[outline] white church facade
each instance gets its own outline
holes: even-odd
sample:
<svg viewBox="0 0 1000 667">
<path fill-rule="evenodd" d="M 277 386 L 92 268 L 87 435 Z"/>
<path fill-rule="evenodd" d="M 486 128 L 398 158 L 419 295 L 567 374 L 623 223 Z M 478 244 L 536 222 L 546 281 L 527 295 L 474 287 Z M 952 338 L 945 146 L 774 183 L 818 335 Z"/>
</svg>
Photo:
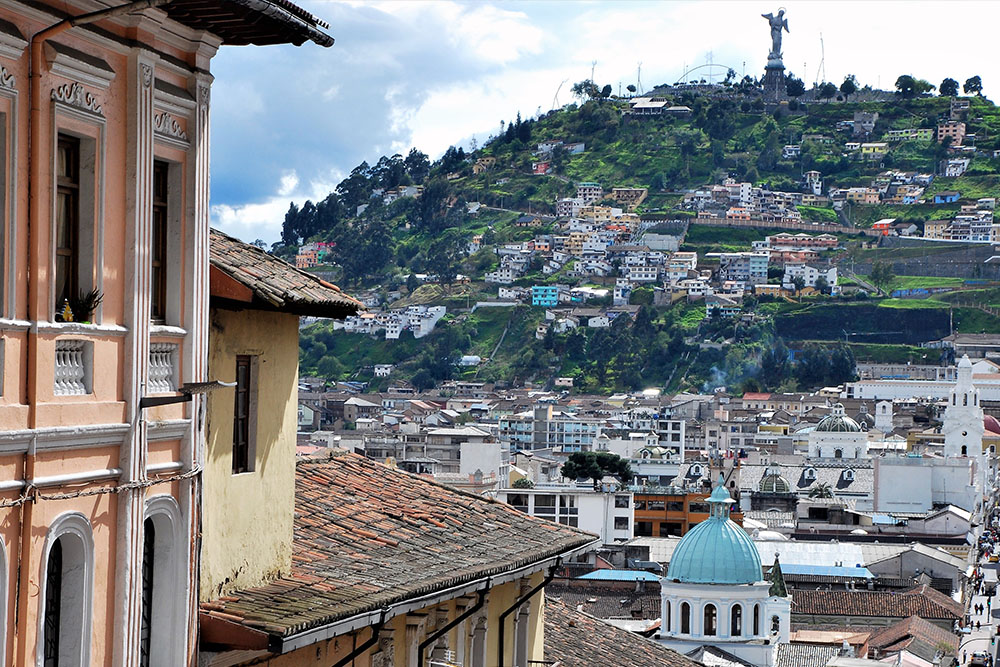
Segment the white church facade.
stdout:
<svg viewBox="0 0 1000 667">
<path fill-rule="evenodd" d="M 661 629 L 657 640 L 675 650 L 687 654 L 703 646 L 714 646 L 754 665 L 768 667 L 774 666 L 777 644 L 789 642 L 791 598 L 788 594 L 777 561 L 772 569 L 771 581 L 765 580 L 757 547 L 744 530 L 728 517 L 735 501 L 730 498 L 720 477 L 719 483 L 707 501 L 711 506 L 710 517 L 696 526 L 683 537 L 672 555 L 666 576 L 661 581 Z"/>
</svg>

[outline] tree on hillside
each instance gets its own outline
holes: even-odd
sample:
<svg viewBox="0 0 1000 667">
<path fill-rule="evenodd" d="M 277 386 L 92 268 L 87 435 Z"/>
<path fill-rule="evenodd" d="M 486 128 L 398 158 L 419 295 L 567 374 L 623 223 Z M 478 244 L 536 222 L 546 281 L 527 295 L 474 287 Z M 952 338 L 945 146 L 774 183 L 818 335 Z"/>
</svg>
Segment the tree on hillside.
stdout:
<svg viewBox="0 0 1000 667">
<path fill-rule="evenodd" d="M 440 282 L 447 284 L 454 282 L 458 272 L 461 261 L 464 255 L 463 250 L 465 242 L 457 230 L 450 230 L 449 232 L 439 235 L 430 245 L 427 252 L 426 267 L 429 272 L 435 274 Z"/>
<path fill-rule="evenodd" d="M 626 90 L 631 94 L 635 94 L 637 91 L 637 87 L 633 84 L 628 84 L 630 85 L 626 86 Z"/>
<path fill-rule="evenodd" d="M 805 85 L 802 80 L 789 73 L 785 80 L 786 86 L 786 92 L 787 96 L 795 99 L 801 96 L 805 93 Z"/>
<path fill-rule="evenodd" d="M 628 460 L 610 452 L 598 451 L 600 452 L 574 452 L 561 469 L 562 476 L 572 480 L 587 478 L 593 480 L 596 489 L 603 478 L 608 475 L 616 476 L 622 484 L 627 484 L 632 480 L 633 474 Z"/>
<path fill-rule="evenodd" d="M 940 95 L 943 96 L 953 97 L 958 95 L 959 87 L 958 81 L 950 77 L 942 80 L 938 90 Z"/>
<path fill-rule="evenodd" d="M 851 94 L 852 95 L 857 92 L 858 88 L 856 77 L 852 74 L 846 76 L 839 89 L 845 100 L 847 100 Z"/>
<path fill-rule="evenodd" d="M 572 85 L 571 90 L 572 95 L 581 101 L 585 101 L 596 98 L 600 96 L 600 91 L 594 82 L 588 78 Z"/>
<path fill-rule="evenodd" d="M 819 88 L 816 96 L 820 99 L 828 100 L 836 95 L 838 90 L 837 86 L 835 84 L 828 82 L 824 82 Z"/>
<path fill-rule="evenodd" d="M 869 278 L 872 283 L 883 292 L 896 276 L 890 263 L 880 260 L 876 260 L 873 264 Z"/>
<path fill-rule="evenodd" d="M 417 184 L 422 184 L 429 173 L 430 169 L 430 162 L 428 156 L 424 153 L 413 147 L 404 160 L 404 166 L 412 181 Z"/>
<path fill-rule="evenodd" d="M 819 293 L 825 294 L 829 292 L 829 284 L 825 276 L 819 276 L 816 281 L 815 287 Z"/>
<path fill-rule="evenodd" d="M 978 74 L 966 80 L 964 84 L 963 89 L 966 94 L 973 94 L 980 95 L 982 91 L 982 83 L 981 78 Z"/>
<path fill-rule="evenodd" d="M 606 99 L 610 97 L 613 91 L 611 84 L 606 84 L 601 90 L 600 97 Z"/>
<path fill-rule="evenodd" d="M 793 286 L 795 290 L 797 296 L 805 286 L 805 280 L 803 276 L 797 275 L 791 281 Z"/>
<path fill-rule="evenodd" d="M 897 94 L 904 98 L 912 98 L 929 92 L 934 89 L 934 86 L 925 80 L 915 78 L 911 75 L 900 75 L 894 84 L 897 89 Z"/>
</svg>

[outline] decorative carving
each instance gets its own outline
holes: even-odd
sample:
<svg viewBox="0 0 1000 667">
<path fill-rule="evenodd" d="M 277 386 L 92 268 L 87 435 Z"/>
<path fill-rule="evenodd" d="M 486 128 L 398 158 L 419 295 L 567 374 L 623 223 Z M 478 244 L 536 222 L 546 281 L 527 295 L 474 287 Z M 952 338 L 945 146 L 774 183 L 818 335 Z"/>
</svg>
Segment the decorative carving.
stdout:
<svg viewBox="0 0 1000 667">
<path fill-rule="evenodd" d="M 14 76 L 5 68 L 7 67 L 0 66 L 0 86 L 11 89 L 16 89 L 15 80 Z"/>
<path fill-rule="evenodd" d="M 152 80 L 152 67 L 147 64 L 141 64 L 141 68 L 142 82 L 144 87 L 147 88 L 151 86 Z"/>
<path fill-rule="evenodd" d="M 153 121 L 154 131 L 159 134 L 187 141 L 188 137 L 186 133 L 177 121 L 168 112 L 164 112 L 154 116 Z"/>
<path fill-rule="evenodd" d="M 394 664 L 394 647 L 393 632 L 390 630 L 380 630 L 377 646 L 377 652 L 372 656 L 371 663 L 372 667 L 392 667 Z"/>
<path fill-rule="evenodd" d="M 51 91 L 51 99 L 60 102 L 103 116 L 103 111 L 102 107 L 94 96 L 85 90 L 83 86 L 78 83 L 60 85 Z"/>
<path fill-rule="evenodd" d="M 199 95 L 200 105 L 205 109 L 207 109 L 210 103 L 210 87 L 206 85 L 200 85 L 199 88 Z"/>
</svg>

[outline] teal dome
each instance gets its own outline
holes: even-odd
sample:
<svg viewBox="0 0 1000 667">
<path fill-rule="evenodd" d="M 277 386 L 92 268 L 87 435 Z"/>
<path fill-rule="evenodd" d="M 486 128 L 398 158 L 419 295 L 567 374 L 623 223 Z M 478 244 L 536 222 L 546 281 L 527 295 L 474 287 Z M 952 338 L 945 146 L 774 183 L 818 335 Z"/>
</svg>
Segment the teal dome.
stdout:
<svg viewBox="0 0 1000 667">
<path fill-rule="evenodd" d="M 694 527 L 681 539 L 670 560 L 666 579 L 687 583 L 712 584 L 750 584 L 763 581 L 761 560 L 753 541 L 742 528 L 729 519 L 729 507 L 734 501 L 728 497 L 720 476 L 720 483 L 707 501 L 712 504 L 711 516 Z"/>
</svg>

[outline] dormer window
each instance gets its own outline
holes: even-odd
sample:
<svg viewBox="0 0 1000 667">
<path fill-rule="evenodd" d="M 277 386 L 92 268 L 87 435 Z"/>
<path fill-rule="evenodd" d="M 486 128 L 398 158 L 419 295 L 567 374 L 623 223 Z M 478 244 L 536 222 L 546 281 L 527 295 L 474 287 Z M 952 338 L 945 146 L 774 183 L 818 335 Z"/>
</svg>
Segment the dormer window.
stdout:
<svg viewBox="0 0 1000 667">
<path fill-rule="evenodd" d="M 701 465 L 696 464 L 691 466 L 690 470 L 690 474 L 697 476 L 701 476 L 703 471 Z"/>
<path fill-rule="evenodd" d="M 816 474 L 815 469 L 811 468 L 806 468 L 803 473 L 804 479 L 809 480 L 816 480 Z"/>
<path fill-rule="evenodd" d="M 854 481 L 855 477 L 853 470 L 848 469 L 843 471 L 843 479 L 846 481 Z"/>
</svg>

